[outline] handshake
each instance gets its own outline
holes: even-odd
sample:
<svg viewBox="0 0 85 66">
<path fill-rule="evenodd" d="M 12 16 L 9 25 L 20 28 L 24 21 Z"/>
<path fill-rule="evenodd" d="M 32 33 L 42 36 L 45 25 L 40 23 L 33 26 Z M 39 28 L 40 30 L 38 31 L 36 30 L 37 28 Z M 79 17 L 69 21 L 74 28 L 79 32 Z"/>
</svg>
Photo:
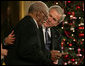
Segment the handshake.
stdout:
<svg viewBox="0 0 85 66">
<path fill-rule="evenodd" d="M 52 60 L 54 64 L 58 64 L 58 59 L 61 57 L 63 56 L 61 55 L 65 55 L 69 53 L 65 52 L 67 53 L 60 53 L 60 51 L 56 50 L 52 50 L 51 53 L 51 60 Z"/>
</svg>

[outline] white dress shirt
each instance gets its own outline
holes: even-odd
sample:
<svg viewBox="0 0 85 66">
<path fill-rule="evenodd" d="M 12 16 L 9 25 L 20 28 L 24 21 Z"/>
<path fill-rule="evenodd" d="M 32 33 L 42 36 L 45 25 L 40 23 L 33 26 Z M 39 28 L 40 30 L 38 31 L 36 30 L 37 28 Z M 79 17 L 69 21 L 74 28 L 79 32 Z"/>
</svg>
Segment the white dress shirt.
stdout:
<svg viewBox="0 0 85 66">
<path fill-rule="evenodd" d="M 46 27 L 45 29 L 44 25 L 42 25 L 43 34 L 44 38 L 44 43 L 46 44 L 45 32 Z M 51 37 L 51 31 L 49 27 L 48 30 L 49 31 L 47 31 L 50 37 Z"/>
</svg>

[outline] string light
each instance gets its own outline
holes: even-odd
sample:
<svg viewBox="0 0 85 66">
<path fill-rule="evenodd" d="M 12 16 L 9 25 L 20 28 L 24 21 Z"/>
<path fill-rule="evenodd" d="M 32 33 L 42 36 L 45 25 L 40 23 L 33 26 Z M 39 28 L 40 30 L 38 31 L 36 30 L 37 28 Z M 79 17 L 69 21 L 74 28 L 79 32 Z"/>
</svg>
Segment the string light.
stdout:
<svg viewBox="0 0 85 66">
<path fill-rule="evenodd" d="M 84 41 L 84 39 L 81 40 Z"/>
<path fill-rule="evenodd" d="M 77 60 L 75 63 L 76 64 L 78 64 Z"/>
<path fill-rule="evenodd" d="M 66 21 L 63 23 L 68 24 L 68 22 Z"/>
<path fill-rule="evenodd" d="M 64 29 L 64 27 L 61 27 L 61 29 Z"/>
<path fill-rule="evenodd" d="M 71 27 L 70 30 L 74 30 L 74 27 Z"/>
<path fill-rule="evenodd" d="M 73 17 L 73 19 L 77 19 L 77 17 Z"/>
<path fill-rule="evenodd" d="M 69 50 L 74 50 L 74 48 L 69 48 Z"/>
<path fill-rule="evenodd" d="M 70 17 L 73 17 L 73 15 L 70 15 Z"/>
<path fill-rule="evenodd" d="M 78 18 L 81 19 L 81 17 Z"/>
<path fill-rule="evenodd" d="M 55 3 L 58 4 L 58 2 Z"/>
<path fill-rule="evenodd" d="M 67 65 L 66 61 L 64 64 L 65 65 Z"/>
<path fill-rule="evenodd" d="M 71 35 L 74 36 L 74 34 Z"/>
<path fill-rule="evenodd" d="M 80 23 L 80 25 L 84 25 L 84 23 Z"/>
<path fill-rule="evenodd" d="M 76 41 L 74 38 L 73 41 Z"/>
</svg>

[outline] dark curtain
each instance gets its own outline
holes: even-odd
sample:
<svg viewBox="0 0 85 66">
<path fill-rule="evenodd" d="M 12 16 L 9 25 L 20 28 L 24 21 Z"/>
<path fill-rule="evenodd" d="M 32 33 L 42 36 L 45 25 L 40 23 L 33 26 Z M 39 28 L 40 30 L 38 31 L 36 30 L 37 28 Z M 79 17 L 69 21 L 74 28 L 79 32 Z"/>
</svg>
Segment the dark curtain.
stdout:
<svg viewBox="0 0 85 66">
<path fill-rule="evenodd" d="M 9 34 L 13 29 L 15 25 L 16 25 L 19 20 L 19 1 L 1 1 L 1 40 L 2 42 L 4 38 L 9 35 Z"/>
</svg>

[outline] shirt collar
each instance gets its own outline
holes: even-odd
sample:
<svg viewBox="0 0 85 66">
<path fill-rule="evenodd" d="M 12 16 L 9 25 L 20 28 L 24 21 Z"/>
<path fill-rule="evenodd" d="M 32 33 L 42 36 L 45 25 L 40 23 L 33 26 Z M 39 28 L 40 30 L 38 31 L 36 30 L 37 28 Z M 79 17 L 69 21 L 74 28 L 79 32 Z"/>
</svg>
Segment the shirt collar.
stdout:
<svg viewBox="0 0 85 66">
<path fill-rule="evenodd" d="M 33 18 L 34 21 L 37 27 L 38 29 L 39 27 L 36 20 Z"/>
<path fill-rule="evenodd" d="M 42 27 L 44 29 L 46 29 L 46 28 L 43 24 Z M 49 28 L 47 29 L 49 30 L 51 29 Z"/>
</svg>

